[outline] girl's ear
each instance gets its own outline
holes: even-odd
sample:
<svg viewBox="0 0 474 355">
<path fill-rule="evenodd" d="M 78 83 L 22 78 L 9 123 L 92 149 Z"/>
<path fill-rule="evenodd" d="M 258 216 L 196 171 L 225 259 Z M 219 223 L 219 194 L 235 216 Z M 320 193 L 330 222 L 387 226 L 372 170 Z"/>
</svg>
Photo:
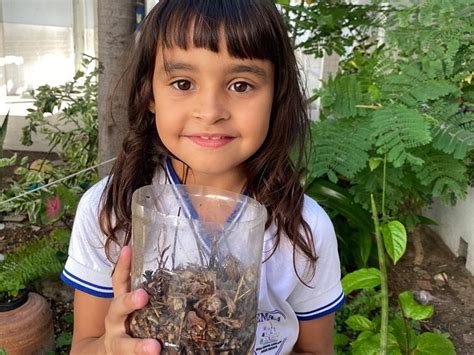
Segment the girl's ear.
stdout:
<svg viewBox="0 0 474 355">
<path fill-rule="evenodd" d="M 149 111 L 153 113 L 155 113 L 155 103 L 152 99 L 149 104 Z"/>
</svg>

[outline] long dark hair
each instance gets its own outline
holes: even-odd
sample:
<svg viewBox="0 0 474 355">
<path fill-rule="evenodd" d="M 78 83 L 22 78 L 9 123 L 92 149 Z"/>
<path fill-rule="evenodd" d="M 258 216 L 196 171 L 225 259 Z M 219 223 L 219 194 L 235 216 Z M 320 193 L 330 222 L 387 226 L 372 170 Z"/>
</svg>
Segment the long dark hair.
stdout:
<svg viewBox="0 0 474 355">
<path fill-rule="evenodd" d="M 111 242 L 119 243 L 116 232 L 125 231 L 124 245 L 130 242 L 131 216 L 131 197 L 135 190 L 150 183 L 158 164 L 171 153 L 166 150 L 157 133 L 153 114 L 148 111 L 149 103 L 153 100 L 152 83 L 158 44 L 164 49 L 176 46 L 185 50 L 192 46 L 218 52 L 220 36 L 224 33 L 227 49 L 231 57 L 268 60 L 273 63 L 275 72 L 274 96 L 269 131 L 265 141 L 261 148 L 244 163 L 247 176 L 246 191 L 268 209 L 267 227 L 274 222 L 277 228 L 272 255 L 278 246 L 282 237 L 289 239 L 293 245 L 294 263 L 296 250 L 303 252 L 314 266 L 316 258 L 311 230 L 302 217 L 304 194 L 301 184 L 301 168 L 304 155 L 304 142 L 308 131 L 309 118 L 295 57 L 285 26 L 272 0 L 160 0 L 145 19 L 137 34 L 129 71 L 130 91 L 128 107 L 129 130 L 120 153 L 113 168 L 104 194 L 100 218 L 101 229 L 107 237 L 106 244 L 107 256 Z"/>
</svg>

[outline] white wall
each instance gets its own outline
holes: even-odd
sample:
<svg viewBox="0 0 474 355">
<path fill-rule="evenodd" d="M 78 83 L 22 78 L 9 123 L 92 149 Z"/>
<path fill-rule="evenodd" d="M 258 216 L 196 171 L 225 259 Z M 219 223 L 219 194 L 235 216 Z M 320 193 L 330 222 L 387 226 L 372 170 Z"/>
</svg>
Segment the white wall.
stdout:
<svg viewBox="0 0 474 355">
<path fill-rule="evenodd" d="M 439 225 L 430 227 L 437 232 L 448 247 L 457 256 L 461 256 L 466 257 L 466 267 L 474 276 L 474 189 L 470 188 L 466 200 L 461 200 L 454 206 L 446 206 L 439 201 L 435 201 L 431 208 L 425 210 L 425 215 L 435 220 Z"/>
</svg>

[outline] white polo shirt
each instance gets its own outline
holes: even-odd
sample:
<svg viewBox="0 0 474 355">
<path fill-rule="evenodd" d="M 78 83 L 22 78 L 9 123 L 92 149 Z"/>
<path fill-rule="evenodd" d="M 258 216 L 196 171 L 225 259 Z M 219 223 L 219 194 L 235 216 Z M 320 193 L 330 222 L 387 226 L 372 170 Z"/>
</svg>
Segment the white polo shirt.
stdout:
<svg viewBox="0 0 474 355">
<path fill-rule="evenodd" d="M 305 286 L 299 279 L 295 271 L 293 261 L 293 248 L 288 238 L 282 237 L 279 246 L 271 257 L 262 264 L 257 319 L 257 330 L 254 354 L 290 354 L 298 337 L 298 322 L 318 318 L 334 312 L 343 305 L 345 299 L 340 281 L 340 266 L 336 238 L 333 226 L 328 216 L 320 206 L 306 195 L 304 199 L 303 217 L 312 230 L 317 255 L 316 270 L 313 279 L 309 278 L 309 264 L 301 253 L 296 252 L 296 266 L 300 275 L 310 287 Z M 100 229 L 98 220 L 101 195 L 106 186 L 107 179 L 103 179 L 88 190 L 82 197 L 77 210 L 71 237 L 68 260 L 60 278 L 67 284 L 89 294 L 99 297 L 113 297 L 112 280 L 111 276 L 114 265 L 107 259 L 104 248 L 105 238 Z M 154 183 L 166 183 L 177 184 L 179 181 L 170 164 L 164 169 L 160 168 L 154 179 Z M 272 249 L 276 227 L 272 225 L 265 231 L 262 261 L 266 259 Z M 112 243 L 111 255 L 116 260 L 120 249 Z"/>
</svg>

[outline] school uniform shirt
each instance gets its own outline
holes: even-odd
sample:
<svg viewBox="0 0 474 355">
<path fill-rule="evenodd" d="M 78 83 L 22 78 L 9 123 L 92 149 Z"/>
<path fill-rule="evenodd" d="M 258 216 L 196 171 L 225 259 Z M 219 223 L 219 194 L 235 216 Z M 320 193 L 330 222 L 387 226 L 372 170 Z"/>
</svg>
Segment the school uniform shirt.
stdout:
<svg viewBox="0 0 474 355">
<path fill-rule="evenodd" d="M 332 313 L 342 306 L 345 300 L 340 280 L 340 265 L 337 247 L 337 241 L 332 223 L 323 209 L 310 197 L 304 196 L 303 217 L 310 227 L 313 234 L 317 259 L 314 277 L 310 271 L 309 263 L 300 252 L 296 251 L 296 273 L 293 261 L 293 248 L 288 239 L 282 236 L 280 244 L 272 256 L 266 260 L 273 248 L 276 228 L 273 224 L 265 231 L 262 258 L 264 262 L 261 266 L 258 302 L 257 327 L 254 354 L 290 354 L 297 340 L 299 328 L 298 322 L 312 320 Z M 70 242 L 68 258 L 61 276 L 62 281 L 79 290 L 98 297 L 113 297 L 112 280 L 111 276 L 114 264 L 107 259 L 104 248 L 105 238 L 100 229 L 98 219 L 101 195 L 106 186 L 107 179 L 103 179 L 88 190 L 82 197 L 77 210 Z M 169 184 L 179 184 L 179 180 L 169 163 L 164 168 L 160 168 L 154 178 L 152 183 Z M 119 254 L 119 247 L 112 243 L 111 256 L 115 261 Z M 309 285 L 305 286 L 299 279 L 298 275 Z"/>
</svg>

